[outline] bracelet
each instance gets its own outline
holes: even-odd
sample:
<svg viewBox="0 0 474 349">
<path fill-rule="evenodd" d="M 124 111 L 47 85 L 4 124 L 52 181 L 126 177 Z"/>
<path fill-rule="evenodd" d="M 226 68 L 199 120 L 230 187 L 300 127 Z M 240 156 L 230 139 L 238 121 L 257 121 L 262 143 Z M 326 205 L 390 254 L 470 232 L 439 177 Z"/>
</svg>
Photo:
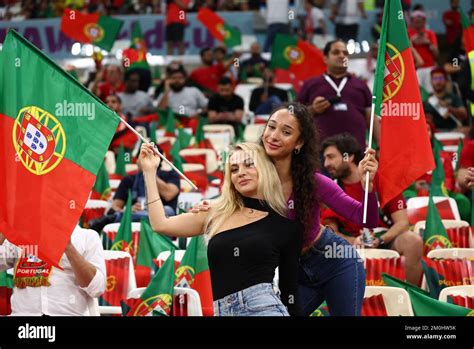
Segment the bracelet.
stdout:
<svg viewBox="0 0 474 349">
<path fill-rule="evenodd" d="M 161 200 L 161 198 L 159 198 L 151 202 L 149 202 L 145 205 L 147 206 L 151 204 Z"/>
</svg>

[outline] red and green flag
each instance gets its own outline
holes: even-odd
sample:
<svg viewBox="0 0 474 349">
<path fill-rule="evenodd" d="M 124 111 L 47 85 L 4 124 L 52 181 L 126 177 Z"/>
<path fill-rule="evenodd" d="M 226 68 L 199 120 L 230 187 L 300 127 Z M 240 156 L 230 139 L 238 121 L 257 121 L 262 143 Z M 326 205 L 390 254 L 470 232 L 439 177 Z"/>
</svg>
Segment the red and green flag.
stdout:
<svg viewBox="0 0 474 349">
<path fill-rule="evenodd" d="M 141 287 L 140 285 L 147 286 L 151 278 L 153 262 L 161 252 L 175 250 L 175 245 L 165 236 L 155 233 L 152 229 L 147 219 L 142 218 L 140 226 L 140 234 L 139 245 L 137 255 L 135 272 L 137 279 L 137 287 Z M 140 282 L 139 280 L 144 280 Z"/>
<path fill-rule="evenodd" d="M 175 166 L 179 171 L 184 172 L 183 167 L 183 160 L 180 154 L 179 153 L 181 149 L 180 140 L 179 138 L 176 138 L 170 151 L 170 154 L 172 158 L 172 161 Z"/>
<path fill-rule="evenodd" d="M 202 235 L 200 235 L 192 238 L 181 261 L 179 266 L 176 271 L 176 277 L 175 286 L 182 287 L 188 287 L 197 291 L 200 295 L 203 313 L 206 316 L 213 316 L 213 301 L 210 274 L 207 256 L 207 249 Z"/>
<path fill-rule="evenodd" d="M 195 135 L 194 147 L 204 149 L 214 149 L 209 139 L 206 139 L 204 133 L 203 126 L 207 124 L 208 121 L 207 118 L 199 116 L 198 124 Z"/>
<path fill-rule="evenodd" d="M 123 143 L 121 143 L 117 155 L 116 165 L 115 172 L 116 175 L 122 177 L 122 178 L 126 176 L 126 166 L 125 155 L 125 151 Z"/>
<path fill-rule="evenodd" d="M 459 138 L 457 150 L 456 154 L 455 169 L 456 176 L 459 169 L 460 165 L 460 160 L 461 154 L 463 147 L 463 142 L 462 138 Z"/>
<path fill-rule="evenodd" d="M 132 210 L 131 212 L 132 204 L 132 197 L 130 189 L 128 192 L 128 196 L 125 208 L 123 212 L 119 227 L 114 239 L 111 250 L 124 251 L 129 253 L 135 260 L 135 254 L 136 246 L 133 246 L 132 225 Z"/>
<path fill-rule="evenodd" d="M 138 299 L 128 299 L 124 302 L 122 302 L 122 311 L 124 316 L 145 316 L 153 312 L 153 315 L 169 316 L 171 311 L 174 289 L 175 275 L 174 266 L 175 253 L 173 249 L 170 255 L 164 264 L 155 275 L 146 289 Z"/>
<path fill-rule="evenodd" d="M 15 245 L 38 246 L 38 259 L 57 265 L 84 208 L 104 157 L 119 121 L 116 115 L 92 93 L 14 30 L 9 30 L 0 53 L 0 162 L 0 201 L 0 231 Z"/>
<path fill-rule="evenodd" d="M 184 130 L 183 128 L 178 128 L 178 140 L 179 138 L 181 148 L 187 148 L 189 145 L 191 141 L 192 137 L 192 135 Z"/>
<path fill-rule="evenodd" d="M 90 14 L 85 14 L 79 11 L 66 8 L 61 20 L 61 30 L 66 36 L 79 42 L 95 45 L 107 51 L 111 50 L 123 25 L 124 21 L 107 16 L 102 16 L 96 13 Z"/>
<path fill-rule="evenodd" d="M 149 127 L 150 131 L 150 136 L 149 134 L 150 141 L 156 144 L 157 144 L 156 129 L 157 131 L 157 121 L 154 121 L 150 123 Z"/>
<path fill-rule="evenodd" d="M 382 277 L 383 281 L 386 286 L 397 287 L 405 289 L 408 293 L 409 290 L 413 290 L 421 293 L 429 297 L 429 293 L 422 289 L 416 286 L 406 282 L 393 276 L 386 273 L 382 273 Z"/>
<path fill-rule="evenodd" d="M 417 77 L 400 0 L 385 1 L 383 20 L 373 91 L 375 102 L 375 114 L 381 116 L 381 136 L 379 169 L 380 185 L 379 195 L 381 207 L 391 200 L 412 184 L 418 178 L 435 167 L 423 109 Z"/>
<path fill-rule="evenodd" d="M 474 316 L 474 310 L 463 307 L 434 299 L 430 297 L 413 290 L 408 290 L 409 294 L 415 316 Z"/>
<path fill-rule="evenodd" d="M 171 108 L 168 108 L 166 114 L 165 132 L 165 136 L 172 137 L 176 137 L 175 131 L 176 123 L 176 119 L 174 113 Z"/>
<path fill-rule="evenodd" d="M 232 47 L 237 46 L 241 44 L 241 33 L 239 29 L 233 26 L 226 22 L 217 14 L 213 11 L 207 8 L 200 8 L 197 15 L 197 19 L 204 25 L 215 39 L 223 42 L 228 47 Z"/>
<path fill-rule="evenodd" d="M 132 29 L 131 43 L 130 48 L 123 50 L 122 54 L 122 58 L 123 64 L 126 69 L 141 68 L 150 69 L 147 60 L 147 48 L 145 40 L 144 40 L 139 22 L 134 22 Z"/>
<path fill-rule="evenodd" d="M 325 317 L 330 316 L 330 315 L 326 301 L 325 301 L 309 316 L 314 317 Z"/>
<path fill-rule="evenodd" d="M 129 279 L 130 257 L 127 256 L 122 258 L 106 259 L 105 262 L 107 278 L 105 291 L 99 298 L 99 305 L 108 306 L 119 306 L 121 305 L 120 301 L 127 298 Z"/>
<path fill-rule="evenodd" d="M 111 186 L 110 186 L 108 173 L 105 166 L 105 162 L 103 162 L 100 168 L 95 181 L 93 188 L 92 187 L 91 199 L 106 200 L 110 197 L 111 191 Z"/>
<path fill-rule="evenodd" d="M 440 156 L 440 152 L 442 148 L 439 142 L 435 141 L 433 145 L 433 156 L 435 160 L 435 164 L 436 166 L 432 173 L 432 178 L 430 191 L 433 196 L 444 196 L 448 197 L 449 195 L 448 191 L 445 185 L 445 178 L 444 167 Z"/>
<path fill-rule="evenodd" d="M 306 41 L 300 40 L 290 35 L 284 34 L 276 34 L 272 47 L 271 61 L 270 66 L 274 69 L 278 68 L 292 72 L 297 80 L 305 80 L 323 74 L 326 69 L 323 53 L 316 47 Z"/>
<path fill-rule="evenodd" d="M 424 249 L 424 253 L 425 255 L 430 251 L 434 249 L 445 248 L 451 248 L 452 245 L 435 204 L 431 192 L 430 192 L 427 212 L 426 223 L 425 229 L 423 233 Z"/>
</svg>

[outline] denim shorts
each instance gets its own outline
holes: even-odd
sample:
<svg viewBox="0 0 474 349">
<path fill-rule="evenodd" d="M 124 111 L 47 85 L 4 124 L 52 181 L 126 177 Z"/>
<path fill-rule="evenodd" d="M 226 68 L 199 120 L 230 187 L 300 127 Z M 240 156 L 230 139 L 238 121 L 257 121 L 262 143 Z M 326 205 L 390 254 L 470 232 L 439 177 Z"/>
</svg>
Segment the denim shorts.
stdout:
<svg viewBox="0 0 474 349">
<path fill-rule="evenodd" d="M 286 308 L 281 301 L 279 297 L 275 292 L 271 283 L 261 283 L 229 295 L 213 302 L 215 316 L 290 316 Z"/>
</svg>

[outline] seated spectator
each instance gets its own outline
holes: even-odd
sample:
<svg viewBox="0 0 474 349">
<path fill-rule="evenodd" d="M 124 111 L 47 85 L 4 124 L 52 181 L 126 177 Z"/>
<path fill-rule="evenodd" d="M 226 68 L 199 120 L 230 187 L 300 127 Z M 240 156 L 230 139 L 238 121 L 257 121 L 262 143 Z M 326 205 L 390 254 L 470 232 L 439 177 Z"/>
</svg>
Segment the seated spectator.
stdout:
<svg viewBox="0 0 474 349">
<path fill-rule="evenodd" d="M 145 115 L 150 113 L 154 111 L 152 100 L 148 94 L 138 89 L 140 82 L 140 76 L 137 72 L 130 70 L 125 73 L 125 90 L 118 94 L 122 102 L 122 110 L 125 115 L 133 120 L 134 117 Z"/>
<path fill-rule="evenodd" d="M 244 111 L 244 102 L 241 97 L 233 93 L 232 83 L 230 79 L 224 76 L 219 82 L 218 87 L 218 94 L 210 98 L 208 106 L 208 117 L 210 123 L 225 124 L 229 124 L 233 126 L 236 134 L 239 137 L 240 133 L 239 127 L 242 123 Z"/>
<path fill-rule="evenodd" d="M 457 182 L 463 193 L 467 195 L 472 196 L 470 191 L 474 186 L 474 127 L 471 127 L 470 133 L 468 139 L 464 141 L 463 147 L 461 151 L 459 162 L 459 167 L 456 178 Z M 474 204 L 472 201 L 471 204 Z"/>
<path fill-rule="evenodd" d="M 93 93 L 105 102 L 107 97 L 112 94 L 116 94 L 124 91 L 125 87 L 123 80 L 123 73 L 122 69 L 119 65 L 111 64 L 106 67 L 106 68 L 99 71 L 96 75 L 91 89 Z"/>
<path fill-rule="evenodd" d="M 181 116 L 181 119 L 188 119 L 197 118 L 200 113 L 205 113 L 207 108 L 208 100 L 200 90 L 195 87 L 185 86 L 186 83 L 187 73 L 182 65 L 177 66 L 173 64 L 173 68 L 167 69 L 167 77 L 165 81 L 163 94 L 162 92 L 158 98 L 158 108 L 161 109 L 171 108 L 173 112 Z"/>
<path fill-rule="evenodd" d="M 282 89 L 275 87 L 273 82 L 274 80 L 274 73 L 270 68 L 266 68 L 263 75 L 264 79 L 262 86 L 254 89 L 251 95 L 249 109 L 256 114 L 270 114 L 274 108 L 287 101 L 288 99 L 288 92 Z"/>
<path fill-rule="evenodd" d="M 138 222 L 143 218 L 148 217 L 148 212 L 146 206 L 146 191 L 144 179 L 139 160 L 137 163 L 139 170 L 138 174 L 125 176 L 121 181 L 113 197 L 112 206 L 107 215 L 90 222 L 90 228 L 98 232 L 102 231 L 103 227 L 109 223 L 120 222 L 128 197 L 129 190 L 132 196 L 132 221 Z M 156 181 L 158 186 L 161 199 L 167 216 L 175 216 L 178 203 L 178 198 L 180 191 L 180 178 L 177 172 L 173 171 L 162 171 L 160 166 L 157 171 Z"/>
<path fill-rule="evenodd" d="M 12 316 L 84 316 L 89 314 L 88 304 L 92 299 L 101 296 L 106 287 L 106 271 L 103 248 L 98 234 L 91 230 L 87 230 L 76 226 L 72 234 L 69 242 L 59 263 L 64 269 L 56 268 L 32 255 L 28 255 L 18 247 L 12 244 L 0 232 L 0 271 L 5 271 L 14 267 L 13 290 L 11 300 Z"/>
<path fill-rule="evenodd" d="M 268 66 L 269 62 L 261 56 L 261 49 L 259 44 L 256 42 L 251 45 L 250 50 L 251 56 L 249 59 L 245 60 L 241 63 L 240 68 L 239 75 L 240 81 L 245 82 L 249 78 L 262 78 L 264 69 Z"/>
<path fill-rule="evenodd" d="M 426 14 L 420 10 L 412 11 L 411 18 L 411 27 L 408 28 L 408 36 L 414 49 L 419 55 L 422 61 L 421 66 L 417 69 L 417 73 L 419 84 L 428 92 L 432 92 L 432 86 L 430 82 L 430 72 L 436 65 L 436 60 L 439 54 L 437 38 L 434 32 L 426 28 Z"/>
<path fill-rule="evenodd" d="M 405 263 L 407 281 L 415 285 L 419 283 L 422 273 L 421 259 L 423 254 L 423 241 L 419 235 L 409 230 L 409 225 L 405 200 L 400 193 L 381 208 L 379 226 L 387 228 L 384 233 L 374 239 L 374 248 L 389 249 L 394 250 L 406 258 Z M 350 196 L 359 202 L 363 202 L 364 192 L 361 182 L 362 178 L 361 171 L 357 166 L 363 155 L 361 149 L 356 139 L 348 133 L 344 133 L 327 138 L 322 144 L 322 150 L 324 157 L 324 166 L 332 178 L 336 180 L 343 190 Z M 329 226 L 339 235 L 354 245 L 362 245 L 362 227 L 355 224 L 345 219 L 329 208 L 322 211 L 322 223 Z M 377 174 L 374 181 L 374 188 L 377 193 L 380 188 Z"/>
<path fill-rule="evenodd" d="M 462 122 L 467 119 L 467 111 L 463 105 L 460 97 L 452 93 L 447 91 L 447 73 L 441 68 L 436 68 L 431 71 L 431 81 L 434 93 L 432 93 L 424 104 L 424 110 L 426 115 L 429 120 L 432 120 L 435 126 L 439 130 L 452 130 L 462 126 Z"/>
<path fill-rule="evenodd" d="M 109 144 L 109 149 L 117 153 L 119 148 L 121 144 L 123 145 L 125 150 L 132 150 L 139 138 L 131 131 L 126 127 L 124 123 L 120 122 L 119 123 L 116 130 L 110 145 Z M 127 120 L 126 116 L 122 114 L 121 109 L 121 100 L 119 96 L 114 94 L 110 94 L 112 95 L 107 96 L 106 101 L 107 106 L 112 110 L 116 112 L 119 116 L 125 120 Z"/>
</svg>

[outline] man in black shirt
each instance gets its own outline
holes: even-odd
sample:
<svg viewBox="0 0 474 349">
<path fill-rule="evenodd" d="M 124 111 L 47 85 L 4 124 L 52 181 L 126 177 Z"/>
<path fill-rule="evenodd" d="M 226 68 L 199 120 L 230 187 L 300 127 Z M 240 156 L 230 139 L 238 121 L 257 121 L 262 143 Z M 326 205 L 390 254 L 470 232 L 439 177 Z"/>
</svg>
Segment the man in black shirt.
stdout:
<svg viewBox="0 0 474 349">
<path fill-rule="evenodd" d="M 220 79 L 218 86 L 218 94 L 210 98 L 208 105 L 208 113 L 209 123 L 220 124 L 229 124 L 233 126 L 237 136 L 239 136 L 239 126 L 242 122 L 244 111 L 244 102 L 242 98 L 233 93 L 232 82 L 227 76 Z"/>
<path fill-rule="evenodd" d="M 280 105 L 288 100 L 288 94 L 285 90 L 275 87 L 273 83 L 274 77 L 274 72 L 269 68 L 265 68 L 263 75 L 264 81 L 262 86 L 257 88 L 252 91 L 249 108 L 253 112 L 258 115 L 265 114 L 270 114 L 274 108 Z"/>
</svg>

